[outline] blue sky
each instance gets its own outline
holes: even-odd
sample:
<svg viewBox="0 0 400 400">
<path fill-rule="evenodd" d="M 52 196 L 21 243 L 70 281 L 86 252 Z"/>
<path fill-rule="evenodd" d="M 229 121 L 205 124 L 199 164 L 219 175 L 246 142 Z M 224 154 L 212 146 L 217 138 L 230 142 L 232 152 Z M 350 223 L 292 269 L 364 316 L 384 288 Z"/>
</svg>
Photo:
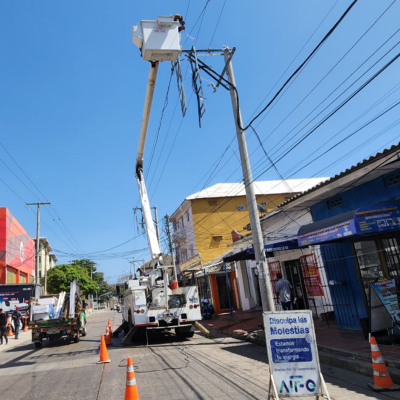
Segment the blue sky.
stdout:
<svg viewBox="0 0 400 400">
<path fill-rule="evenodd" d="M 350 4 L 349 0 L 302 1 L 228 0 L 222 12 L 225 0 L 211 0 L 201 15 L 207 0 L 157 0 L 144 2 L 91 0 L 63 2 L 19 0 L 0 4 L 0 34 L 3 39 L 0 88 L 0 116 L 1 142 L 42 193 L 41 195 L 0 146 L 1 206 L 7 206 L 31 235 L 35 235 L 36 215 L 22 203 L 48 199 L 56 210 L 42 211 L 43 223 L 41 231 L 55 249 L 77 255 L 64 257 L 56 251 L 61 263 L 79 257 L 79 252 L 99 252 L 125 242 L 137 235 L 132 210 L 139 203 L 134 173 L 134 167 L 149 65 L 140 58 L 139 51 L 131 40 L 130 26 L 144 19 L 156 19 L 158 15 L 184 14 L 187 31 L 194 40 L 183 34 L 182 41 L 184 48 L 219 48 L 225 45 L 237 48 L 233 62 L 244 122 L 248 121 L 259 106 L 264 104 L 311 51 Z M 267 115 L 253 124 L 273 160 L 277 160 L 284 151 L 285 135 L 296 133 L 351 84 L 365 73 L 357 82 L 299 134 L 303 134 L 399 52 L 399 45 L 384 56 L 400 39 L 397 32 L 400 13 L 400 2 L 395 2 L 359 42 L 355 44 L 393 1 L 364 0 L 357 3 L 345 19 Z M 186 73 L 185 86 L 189 107 L 183 122 L 179 107 L 175 76 L 173 76 L 155 155 L 149 174 L 148 184 L 152 204 L 158 207 L 159 215 L 172 214 L 185 197 L 201 189 L 209 175 L 208 171 L 220 158 L 235 135 L 235 130 L 229 93 L 221 87 L 214 93 L 208 84 L 209 77 L 203 74 L 207 110 L 202 121 L 202 129 L 198 127 L 196 100 L 191 90 L 190 73 Z M 276 165 L 285 178 L 305 178 L 313 176 L 331 176 L 399 140 L 398 106 L 304 169 L 300 168 L 399 99 L 398 59 L 343 108 Z M 134 252 L 137 259 L 147 258 L 146 239 L 142 236 L 95 258 L 101 271 L 113 281 L 131 265 L 120 252 Z M 145 154 L 145 173 L 155 138 L 170 76 L 170 63 L 161 63 L 159 71 Z M 208 186 L 220 182 L 239 182 L 241 175 L 234 141 L 225 154 L 217 173 L 211 177 Z M 268 164 L 254 134 L 247 130 L 248 145 L 255 176 L 262 180 L 277 179 L 276 173 Z M 223 69 L 222 57 L 205 59 L 217 72 Z M 345 57 L 298 107 L 291 112 L 347 52 Z M 322 101 L 348 77 L 347 81 L 321 105 Z M 31 192 L 10 172 L 7 166 L 30 188 Z M 353 72 L 370 56 L 363 66 L 350 77 Z M 188 66 L 186 61 L 182 61 L 184 74 Z M 382 48 L 372 55 L 392 35 L 394 35 Z M 318 105 L 317 110 L 301 122 Z"/>
</svg>

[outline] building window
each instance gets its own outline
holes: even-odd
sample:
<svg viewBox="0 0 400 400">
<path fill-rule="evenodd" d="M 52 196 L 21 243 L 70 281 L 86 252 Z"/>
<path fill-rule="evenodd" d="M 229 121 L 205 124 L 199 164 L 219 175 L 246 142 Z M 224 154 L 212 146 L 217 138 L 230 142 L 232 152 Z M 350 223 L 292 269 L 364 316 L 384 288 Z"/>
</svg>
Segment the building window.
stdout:
<svg viewBox="0 0 400 400">
<path fill-rule="evenodd" d="M 17 283 L 17 271 L 13 269 L 7 268 L 6 269 L 6 283 L 8 284 L 13 283 Z"/>
<path fill-rule="evenodd" d="M 187 221 L 191 221 L 190 220 L 189 212 L 186 212 L 186 215 Z"/>
<path fill-rule="evenodd" d="M 208 202 L 209 202 L 209 206 L 216 206 L 218 205 L 218 201 L 214 199 L 209 199 Z"/>
<path fill-rule="evenodd" d="M 340 196 L 336 196 L 327 200 L 327 203 L 328 209 L 332 209 L 337 207 L 342 206 L 342 197 Z"/>
<path fill-rule="evenodd" d="M 181 225 L 183 229 L 184 227 L 184 218 L 182 217 L 180 221 L 180 225 Z"/>
<path fill-rule="evenodd" d="M 237 210 L 240 211 L 245 211 L 246 208 L 245 205 L 237 205 Z"/>
<path fill-rule="evenodd" d="M 42 258 L 43 257 L 39 256 L 39 268 L 41 268 L 42 264 Z"/>
<path fill-rule="evenodd" d="M 194 253 L 193 245 L 190 245 L 189 247 L 189 251 L 190 255 L 189 253 L 190 258 L 194 257 L 195 254 Z"/>
<path fill-rule="evenodd" d="M 397 185 L 400 183 L 400 171 L 389 174 L 384 179 L 385 186 L 388 187 L 386 188 L 391 187 Z"/>
</svg>

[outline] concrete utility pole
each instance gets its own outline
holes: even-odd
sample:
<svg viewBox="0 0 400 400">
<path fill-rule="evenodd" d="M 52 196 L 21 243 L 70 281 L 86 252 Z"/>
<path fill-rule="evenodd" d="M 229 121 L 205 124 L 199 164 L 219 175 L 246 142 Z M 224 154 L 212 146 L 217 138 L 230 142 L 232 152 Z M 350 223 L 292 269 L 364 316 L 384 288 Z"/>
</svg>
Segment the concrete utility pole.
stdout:
<svg viewBox="0 0 400 400">
<path fill-rule="evenodd" d="M 230 92 L 238 142 L 242 167 L 247 202 L 249 213 L 255 257 L 259 272 L 258 276 L 263 309 L 265 311 L 275 311 L 268 265 L 265 254 L 263 239 L 258 213 L 256 198 L 254 190 L 252 175 L 247 148 L 245 132 L 239 128 L 243 125 L 236 91 L 236 87 L 231 58 L 231 51 L 228 47 L 224 47 L 224 55 L 226 66 L 226 71 L 230 84 Z"/>
<path fill-rule="evenodd" d="M 170 225 L 169 215 L 167 213 L 166 215 L 166 219 L 167 231 L 169 243 L 169 248 L 172 260 L 172 262 L 174 273 L 174 281 L 177 281 L 177 276 L 175 260 L 173 248 L 172 238 L 171 234 Z"/>
<path fill-rule="evenodd" d="M 47 292 L 47 279 L 48 263 L 48 259 L 49 253 L 48 255 L 47 244 L 45 247 L 45 265 L 44 282 L 44 293 L 46 296 Z M 46 256 L 46 252 L 47 250 L 47 254 Z"/>
<path fill-rule="evenodd" d="M 35 279 L 35 284 L 39 284 L 39 272 L 38 274 L 39 268 L 39 255 L 40 245 L 39 241 L 40 229 L 40 205 L 51 205 L 51 203 L 47 202 L 39 202 L 35 203 L 27 203 L 25 204 L 29 206 L 32 205 L 36 205 L 37 207 L 37 221 L 36 242 L 36 252 Z"/>
</svg>

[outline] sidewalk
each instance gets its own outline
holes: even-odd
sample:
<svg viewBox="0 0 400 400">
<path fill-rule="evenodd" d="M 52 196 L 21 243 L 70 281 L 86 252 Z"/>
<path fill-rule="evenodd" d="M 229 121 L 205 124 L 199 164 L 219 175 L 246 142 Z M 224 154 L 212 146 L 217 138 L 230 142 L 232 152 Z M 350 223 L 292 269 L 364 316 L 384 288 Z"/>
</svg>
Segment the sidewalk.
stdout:
<svg viewBox="0 0 400 400">
<path fill-rule="evenodd" d="M 315 318 L 314 324 L 320 359 L 322 363 L 347 369 L 367 375 L 372 377 L 371 350 L 369 342 L 365 339 L 362 331 L 346 329 L 339 329 L 336 325 L 332 324 L 328 325 L 325 321 L 320 321 Z M 238 311 L 233 313 L 233 318 L 231 318 L 229 313 L 225 314 L 221 314 L 215 319 L 201 322 L 209 329 L 260 345 L 265 346 L 265 338 L 264 331 L 260 330 L 259 326 L 263 321 L 262 314 L 262 310 L 252 310 L 248 311 Z M 389 372 L 396 383 L 400 383 L 400 345 L 387 345 L 379 344 L 379 348 L 385 361 L 389 368 Z"/>
<path fill-rule="evenodd" d="M 19 337 L 16 341 L 15 336 L 8 336 L 8 345 L 5 344 L 5 340 L 3 338 L 3 345 L 0 345 L 0 352 L 2 352 L 10 350 L 18 346 L 19 345 L 29 342 L 32 340 L 31 332 L 30 330 L 27 332 L 22 332 L 24 331 L 19 332 Z"/>
</svg>

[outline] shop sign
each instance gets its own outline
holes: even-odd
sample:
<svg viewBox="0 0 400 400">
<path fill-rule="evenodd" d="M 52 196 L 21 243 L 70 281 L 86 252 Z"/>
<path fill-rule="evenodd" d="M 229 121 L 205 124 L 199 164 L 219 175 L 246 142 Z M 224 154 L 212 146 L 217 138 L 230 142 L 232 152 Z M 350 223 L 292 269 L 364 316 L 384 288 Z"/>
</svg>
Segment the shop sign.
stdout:
<svg viewBox="0 0 400 400">
<path fill-rule="evenodd" d="M 388 280 L 373 282 L 371 282 L 371 287 L 395 324 L 400 328 L 400 312 L 399 297 L 400 293 L 397 287 L 394 279 Z M 374 307 L 371 311 L 372 313 L 374 309 L 379 312 L 378 307 Z M 374 315 L 371 315 L 371 320 L 374 319 Z M 387 326 L 382 327 L 387 329 Z"/>
<path fill-rule="evenodd" d="M 361 208 L 355 213 L 356 228 L 358 233 L 374 233 L 396 229 L 400 229 L 400 210 L 399 203 L 392 202 L 394 203 L 383 203 L 367 207 Z"/>
<path fill-rule="evenodd" d="M 0 285 L 0 307 L 7 313 L 15 310 L 18 305 L 21 312 L 28 311 L 29 305 L 29 300 L 34 294 L 34 284 L 8 284 Z"/>
<path fill-rule="evenodd" d="M 191 258 L 184 262 L 179 265 L 181 273 L 185 271 L 191 270 L 192 271 L 196 270 L 196 271 L 201 269 L 202 267 L 201 256 L 202 255 L 198 254 L 197 255 Z"/>
<path fill-rule="evenodd" d="M 319 396 L 327 392 L 325 383 L 321 374 L 314 328 L 312 314 L 311 310 L 300 310 L 298 311 L 264 312 L 263 314 L 267 349 L 270 371 L 270 388 L 274 393 L 275 398 L 288 397 L 300 397 Z"/>
<path fill-rule="evenodd" d="M 279 273 L 281 273 L 280 263 L 279 261 L 275 261 L 273 262 L 269 261 L 268 264 L 270 274 L 270 278 L 273 288 L 273 292 L 275 295 L 276 289 L 276 284 L 278 280 L 277 275 Z"/>
<path fill-rule="evenodd" d="M 315 231 L 306 234 L 298 237 L 299 246 L 304 246 L 316 243 L 329 241 L 331 240 L 340 239 L 344 237 L 352 235 L 356 233 L 356 227 L 355 229 L 354 219 L 350 220 Z"/>
<path fill-rule="evenodd" d="M 310 255 L 301 256 L 300 261 L 302 265 L 303 273 L 304 280 L 307 292 L 308 295 L 315 297 L 319 296 L 323 296 L 324 294 L 321 283 L 318 266 L 316 259 L 314 254 L 308 254 Z"/>
<path fill-rule="evenodd" d="M 348 236 L 357 234 L 376 233 L 400 229 L 400 204 L 397 202 L 387 202 L 360 208 L 356 211 L 352 219 L 330 226 L 298 236 L 298 242 L 299 246 L 311 245 L 317 243 L 330 241 L 338 239 L 342 239 Z"/>
</svg>

